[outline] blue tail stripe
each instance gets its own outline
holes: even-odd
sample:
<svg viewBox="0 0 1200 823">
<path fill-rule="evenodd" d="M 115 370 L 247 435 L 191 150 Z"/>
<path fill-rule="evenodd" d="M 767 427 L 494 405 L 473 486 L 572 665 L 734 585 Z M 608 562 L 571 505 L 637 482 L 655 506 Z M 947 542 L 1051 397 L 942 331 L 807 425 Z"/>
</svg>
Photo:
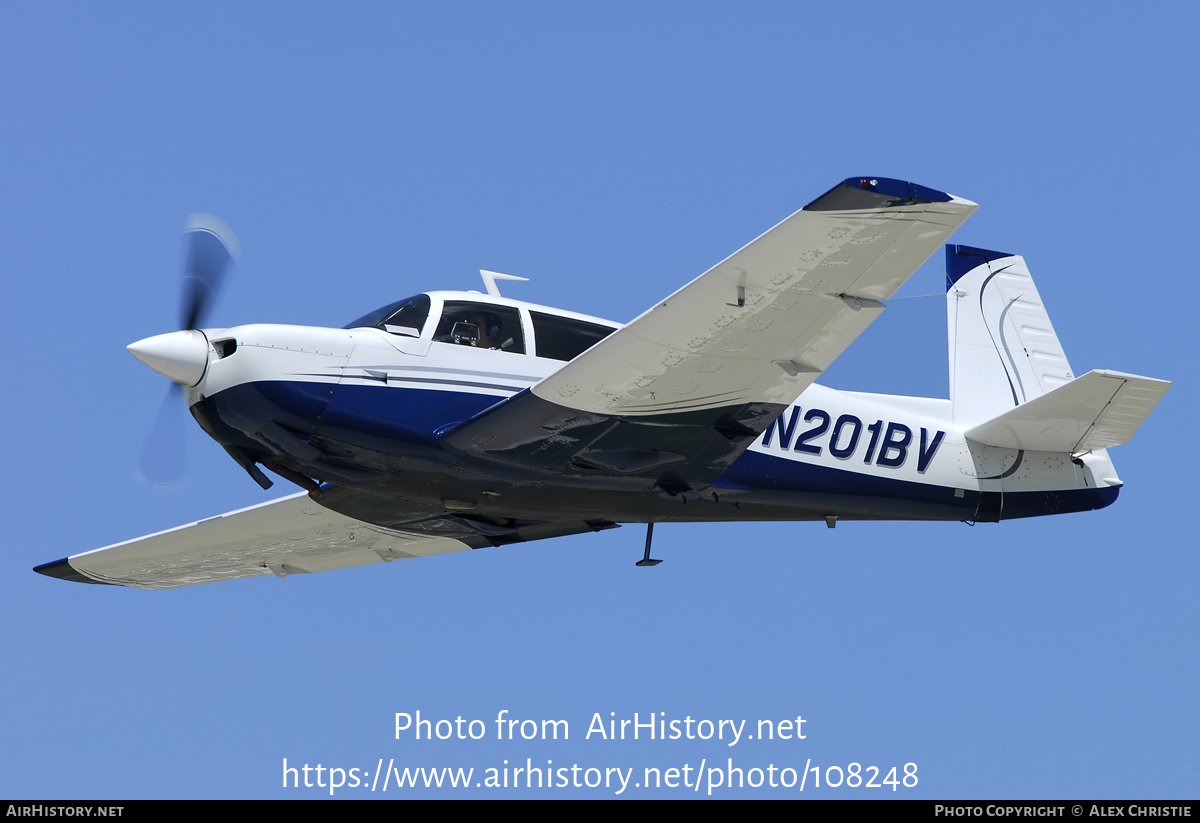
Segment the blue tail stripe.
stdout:
<svg viewBox="0 0 1200 823">
<path fill-rule="evenodd" d="M 1002 258 L 1015 256 L 1009 253 L 982 249 L 965 245 L 946 244 L 946 290 L 950 290 L 958 280 L 971 270 L 986 262 Z"/>
</svg>

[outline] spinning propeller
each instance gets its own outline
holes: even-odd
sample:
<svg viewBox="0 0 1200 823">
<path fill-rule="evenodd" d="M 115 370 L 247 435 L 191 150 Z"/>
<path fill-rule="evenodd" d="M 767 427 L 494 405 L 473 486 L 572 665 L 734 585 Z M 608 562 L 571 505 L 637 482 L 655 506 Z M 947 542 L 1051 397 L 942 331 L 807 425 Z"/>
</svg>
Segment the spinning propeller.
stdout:
<svg viewBox="0 0 1200 823">
<path fill-rule="evenodd" d="M 195 214 L 188 218 L 184 231 L 185 251 L 181 320 L 182 330 L 147 338 L 128 345 L 128 350 L 146 365 L 173 381 L 174 385 L 169 388 L 139 465 L 143 475 L 154 483 L 170 483 L 182 477 L 184 469 L 184 430 L 179 406 L 183 404 L 182 387 L 198 385 L 207 367 L 209 342 L 198 327 L 203 323 L 215 300 L 227 270 L 239 254 L 240 248 L 232 231 L 218 218 L 205 214 Z"/>
</svg>

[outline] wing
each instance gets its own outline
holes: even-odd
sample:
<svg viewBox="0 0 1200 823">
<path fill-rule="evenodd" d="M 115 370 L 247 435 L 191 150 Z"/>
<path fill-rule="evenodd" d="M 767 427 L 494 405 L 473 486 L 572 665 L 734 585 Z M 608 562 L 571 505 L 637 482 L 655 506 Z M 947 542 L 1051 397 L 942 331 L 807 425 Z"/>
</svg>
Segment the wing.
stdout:
<svg viewBox="0 0 1200 823">
<path fill-rule="evenodd" d="M 854 178 L 841 183 L 565 366 L 529 391 L 504 402 L 443 436 L 445 445 L 470 454 L 561 474 L 596 472 L 643 477 L 667 491 L 681 491 L 711 482 L 883 311 L 884 303 L 977 207 L 974 203 L 904 181 Z"/>
<path fill-rule="evenodd" d="M 352 510 L 374 520 L 372 508 L 387 509 L 389 521 L 405 519 L 396 501 L 372 501 L 369 495 L 339 488 L 326 488 L 321 492 L 322 504 L 301 493 L 35 567 L 41 574 L 79 582 L 102 583 L 150 589 L 165 589 L 272 574 L 280 577 L 446 553 L 610 528 L 616 525 L 605 521 L 561 523 L 501 523 L 475 521 L 442 512 L 432 517 L 420 510 L 406 513 L 410 522 L 400 527 L 383 526 L 341 513 Z"/>
</svg>

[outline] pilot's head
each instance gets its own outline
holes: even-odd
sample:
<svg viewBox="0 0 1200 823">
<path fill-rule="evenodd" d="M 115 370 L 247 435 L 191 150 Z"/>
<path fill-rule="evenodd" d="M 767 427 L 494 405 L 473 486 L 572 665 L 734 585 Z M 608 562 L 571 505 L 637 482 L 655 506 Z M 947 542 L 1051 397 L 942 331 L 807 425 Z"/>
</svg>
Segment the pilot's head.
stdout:
<svg viewBox="0 0 1200 823">
<path fill-rule="evenodd" d="M 500 327 L 499 319 L 492 312 L 478 311 L 473 313 L 467 318 L 467 322 L 474 324 L 478 329 L 478 337 L 475 343 L 475 347 L 490 349 L 498 347 L 499 343 Z"/>
</svg>

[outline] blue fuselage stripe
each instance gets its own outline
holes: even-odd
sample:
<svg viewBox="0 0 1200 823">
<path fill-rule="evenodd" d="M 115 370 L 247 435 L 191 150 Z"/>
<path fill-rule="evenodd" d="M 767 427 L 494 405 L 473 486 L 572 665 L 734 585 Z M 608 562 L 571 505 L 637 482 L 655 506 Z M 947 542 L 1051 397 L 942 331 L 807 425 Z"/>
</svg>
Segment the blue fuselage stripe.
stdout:
<svg viewBox="0 0 1200 823">
<path fill-rule="evenodd" d="M 395 444 L 400 449 L 386 448 L 403 458 L 403 442 L 431 446 L 437 442 L 437 433 L 480 414 L 510 396 L 368 383 L 336 383 L 289 381 L 264 381 L 231 387 L 204 402 L 215 402 L 221 418 L 251 438 L 270 420 L 299 432 L 353 442 L 366 436 L 380 445 Z M 971 519 L 979 506 L 982 493 L 850 471 L 750 451 L 743 453 L 713 485 L 716 489 L 900 500 L 961 510 L 964 519 Z M 1002 519 L 1101 508 L 1116 500 L 1116 487 L 1043 491 L 1003 492 Z"/>
</svg>

